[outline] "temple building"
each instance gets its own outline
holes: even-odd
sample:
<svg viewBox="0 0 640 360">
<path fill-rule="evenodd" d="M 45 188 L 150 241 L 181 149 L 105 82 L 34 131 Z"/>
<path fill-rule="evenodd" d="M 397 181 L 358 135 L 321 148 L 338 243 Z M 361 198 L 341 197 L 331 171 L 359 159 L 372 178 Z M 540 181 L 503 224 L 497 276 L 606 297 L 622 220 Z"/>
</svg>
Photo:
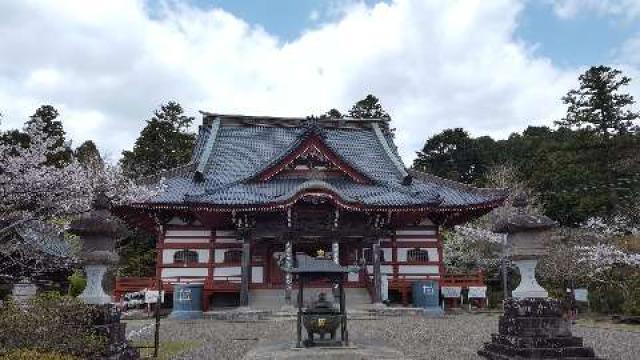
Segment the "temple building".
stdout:
<svg viewBox="0 0 640 360">
<path fill-rule="evenodd" d="M 147 182 L 164 181 L 164 190 L 150 201 L 115 209 L 116 214 L 128 222 L 157 234 L 157 273 L 167 285 L 173 282 L 204 282 L 204 304 L 217 306 L 231 299 L 238 305 L 251 305 L 253 299 L 268 290 L 281 295 L 283 305 L 292 298 L 291 276 L 281 270 L 282 258 L 286 266 L 299 252 L 314 255 L 320 251 L 342 265 L 360 265 L 361 271 L 348 274 L 344 287 L 366 289 L 373 302 L 380 302 L 382 287 L 406 300 L 411 282 L 423 279 L 440 280 L 445 274 L 440 228 L 465 222 L 485 214 L 504 202 L 505 190 L 476 188 L 405 168 L 399 155 L 387 119 L 315 119 L 228 115 L 204 113 L 190 164 L 161 173 Z"/>
</svg>

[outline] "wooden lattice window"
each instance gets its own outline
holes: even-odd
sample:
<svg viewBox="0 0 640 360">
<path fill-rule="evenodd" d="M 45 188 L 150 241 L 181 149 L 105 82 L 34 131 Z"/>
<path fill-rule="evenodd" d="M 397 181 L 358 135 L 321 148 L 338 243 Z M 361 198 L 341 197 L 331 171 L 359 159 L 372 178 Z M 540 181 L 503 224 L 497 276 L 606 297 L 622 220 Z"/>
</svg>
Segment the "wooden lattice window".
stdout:
<svg viewBox="0 0 640 360">
<path fill-rule="evenodd" d="M 407 261 L 410 262 L 428 262 L 429 260 L 429 253 L 427 250 L 423 249 L 415 248 L 416 249 L 412 249 L 407 252 Z"/>
<path fill-rule="evenodd" d="M 225 251 L 224 256 L 224 262 L 227 263 L 237 263 L 241 262 L 242 254 L 242 250 L 232 249 L 230 250 Z"/>
<path fill-rule="evenodd" d="M 189 264 L 198 263 L 199 261 L 198 253 L 196 251 L 185 249 L 186 250 L 181 250 L 176 252 L 174 255 L 174 263 L 179 264 L 185 264 L 183 265 Z"/>
</svg>

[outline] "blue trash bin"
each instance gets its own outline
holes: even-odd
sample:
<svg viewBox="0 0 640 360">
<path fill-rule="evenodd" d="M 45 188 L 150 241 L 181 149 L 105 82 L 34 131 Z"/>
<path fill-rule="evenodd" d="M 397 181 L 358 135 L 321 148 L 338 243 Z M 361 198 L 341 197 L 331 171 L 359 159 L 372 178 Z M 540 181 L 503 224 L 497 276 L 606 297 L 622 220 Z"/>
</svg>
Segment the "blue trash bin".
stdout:
<svg viewBox="0 0 640 360">
<path fill-rule="evenodd" d="M 423 281 L 417 281 L 413 283 L 412 290 L 413 305 L 424 309 L 427 311 L 437 313 L 443 313 L 439 303 L 440 294 L 438 282 L 433 280 L 425 280 Z"/>
<path fill-rule="evenodd" d="M 169 318 L 179 320 L 198 319 L 203 317 L 202 304 L 202 300 L 203 284 L 194 284 L 179 283 L 174 284 L 173 301 L 173 308 Z"/>
</svg>

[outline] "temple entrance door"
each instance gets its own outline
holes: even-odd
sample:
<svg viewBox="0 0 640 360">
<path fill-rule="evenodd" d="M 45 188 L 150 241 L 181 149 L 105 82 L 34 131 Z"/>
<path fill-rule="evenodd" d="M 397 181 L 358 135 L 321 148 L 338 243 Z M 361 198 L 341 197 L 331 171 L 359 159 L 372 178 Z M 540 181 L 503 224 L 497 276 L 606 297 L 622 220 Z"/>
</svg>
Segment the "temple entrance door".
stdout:
<svg viewBox="0 0 640 360">
<path fill-rule="evenodd" d="M 272 255 L 273 253 L 280 252 L 284 252 L 284 244 L 273 244 L 269 253 L 270 260 L 269 283 L 270 287 L 279 287 L 283 286 L 284 282 L 284 273 L 281 269 L 276 259 Z"/>
</svg>

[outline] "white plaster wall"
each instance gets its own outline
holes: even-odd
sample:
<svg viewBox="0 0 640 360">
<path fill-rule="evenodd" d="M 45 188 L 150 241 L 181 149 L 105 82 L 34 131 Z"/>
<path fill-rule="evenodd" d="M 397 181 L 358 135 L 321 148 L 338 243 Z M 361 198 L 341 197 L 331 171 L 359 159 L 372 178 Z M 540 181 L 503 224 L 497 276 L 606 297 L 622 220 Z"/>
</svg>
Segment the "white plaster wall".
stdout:
<svg viewBox="0 0 640 360">
<path fill-rule="evenodd" d="M 251 282 L 254 283 L 263 283 L 264 280 L 263 275 L 263 267 L 259 266 L 253 266 L 251 272 Z"/>
<path fill-rule="evenodd" d="M 201 276 L 206 277 L 208 274 L 208 268 L 163 268 L 162 271 L 162 277 L 165 278 L 169 277 L 192 276 L 190 277 Z"/>
<path fill-rule="evenodd" d="M 388 262 L 392 261 L 392 248 L 381 248 L 384 254 L 384 259 L 387 263 Z"/>
<path fill-rule="evenodd" d="M 381 265 L 380 268 L 381 274 L 392 274 L 393 272 L 393 267 L 390 265 Z M 367 270 L 369 274 L 373 274 L 373 267 L 372 265 L 368 265 L 367 268 Z"/>
<path fill-rule="evenodd" d="M 226 251 L 226 249 L 215 249 L 214 252 L 214 262 L 217 263 L 223 263 L 224 261 L 224 255 Z"/>
<path fill-rule="evenodd" d="M 203 237 L 208 239 L 210 237 L 211 231 L 209 230 L 167 230 L 165 234 L 166 237 L 181 237 L 185 236 L 192 237 Z"/>
<path fill-rule="evenodd" d="M 163 264 L 170 264 L 174 263 L 174 256 L 176 252 L 183 250 L 184 249 L 163 249 Z M 207 263 L 209 260 L 209 249 L 188 249 L 198 253 L 198 263 Z"/>
<path fill-rule="evenodd" d="M 214 277 L 235 276 L 240 276 L 241 272 L 241 268 L 239 267 L 217 267 L 219 268 L 214 268 Z"/>
<path fill-rule="evenodd" d="M 439 274 L 439 267 L 434 265 L 433 266 L 423 265 L 399 265 L 399 274 Z"/>
<path fill-rule="evenodd" d="M 398 248 L 397 251 L 398 261 L 401 262 L 406 262 L 407 260 L 407 255 L 408 251 L 413 249 L 415 248 Z M 438 251 L 437 248 L 422 248 L 422 247 L 419 249 L 426 250 L 427 250 L 429 254 L 429 261 L 439 261 Z"/>
</svg>

